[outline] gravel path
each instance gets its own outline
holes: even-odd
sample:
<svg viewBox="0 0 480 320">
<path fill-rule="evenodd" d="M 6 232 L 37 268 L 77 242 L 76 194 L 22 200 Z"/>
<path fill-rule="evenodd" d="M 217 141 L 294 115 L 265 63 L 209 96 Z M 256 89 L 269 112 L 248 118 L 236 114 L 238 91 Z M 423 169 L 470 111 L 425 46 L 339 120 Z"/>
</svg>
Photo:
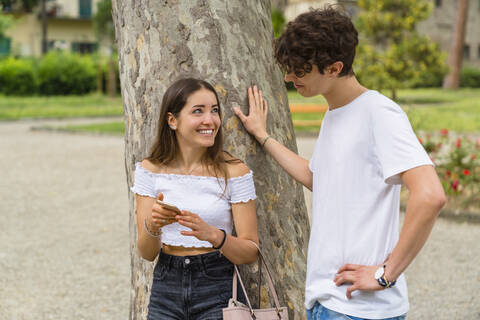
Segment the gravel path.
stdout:
<svg viewBox="0 0 480 320">
<path fill-rule="evenodd" d="M 0 193 L 1 197 L 0 220 L 0 320 L 87 319 L 106 319 L 119 320 L 128 318 L 130 275 L 127 190 L 125 183 L 123 152 L 123 139 L 118 137 L 80 135 L 30 131 L 32 125 L 56 124 L 56 121 L 21 121 L 17 122 L 0 122 Z M 410 295 L 411 309 L 408 319 L 480 319 L 480 257 L 479 253 L 480 225 L 460 223 L 439 219 L 428 243 L 407 272 Z M 311 138 L 298 138 L 299 152 L 306 156 L 311 155 L 315 139 Z M 69 120 L 78 123 L 92 120 Z"/>
<path fill-rule="evenodd" d="M 40 122 L 23 122 L 0 123 L 0 192 L 1 196 L 0 239 L 0 320 L 87 319 L 127 319 L 129 306 L 130 265 L 129 252 L 127 191 L 123 161 L 123 140 L 117 137 L 99 136 L 88 136 L 29 131 L 29 127 Z"/>
</svg>

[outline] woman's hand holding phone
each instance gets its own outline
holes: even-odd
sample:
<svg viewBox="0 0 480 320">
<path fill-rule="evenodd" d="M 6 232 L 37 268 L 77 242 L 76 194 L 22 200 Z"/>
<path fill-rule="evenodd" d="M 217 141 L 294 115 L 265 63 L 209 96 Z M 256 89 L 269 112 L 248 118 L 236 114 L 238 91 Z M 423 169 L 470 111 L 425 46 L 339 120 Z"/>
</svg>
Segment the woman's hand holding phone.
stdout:
<svg viewBox="0 0 480 320">
<path fill-rule="evenodd" d="M 150 219 L 152 228 L 158 230 L 163 227 L 172 223 L 177 222 L 175 216 L 182 212 L 176 207 L 163 202 L 163 195 L 164 194 L 160 193 L 157 199 L 154 203 L 152 209 L 152 214 Z"/>
</svg>

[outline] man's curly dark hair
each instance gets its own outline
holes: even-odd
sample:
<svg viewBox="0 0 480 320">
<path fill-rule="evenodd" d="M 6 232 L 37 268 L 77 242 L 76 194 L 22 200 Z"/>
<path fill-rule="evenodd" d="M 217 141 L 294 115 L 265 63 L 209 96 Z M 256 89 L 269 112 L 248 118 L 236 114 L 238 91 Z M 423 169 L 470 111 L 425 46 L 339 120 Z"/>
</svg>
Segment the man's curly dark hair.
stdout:
<svg viewBox="0 0 480 320">
<path fill-rule="evenodd" d="M 312 71 L 312 66 L 317 65 L 320 73 L 323 74 L 326 67 L 337 61 L 343 62 L 343 68 L 338 76 L 354 75 L 352 67 L 355 55 L 355 49 L 358 43 L 358 33 L 347 13 L 332 6 L 328 6 L 323 9 L 312 9 L 308 12 L 300 15 L 293 21 L 288 23 L 285 32 L 275 41 L 275 57 L 278 63 L 288 72 L 294 72 L 297 77 L 302 77 L 304 74 Z"/>
</svg>

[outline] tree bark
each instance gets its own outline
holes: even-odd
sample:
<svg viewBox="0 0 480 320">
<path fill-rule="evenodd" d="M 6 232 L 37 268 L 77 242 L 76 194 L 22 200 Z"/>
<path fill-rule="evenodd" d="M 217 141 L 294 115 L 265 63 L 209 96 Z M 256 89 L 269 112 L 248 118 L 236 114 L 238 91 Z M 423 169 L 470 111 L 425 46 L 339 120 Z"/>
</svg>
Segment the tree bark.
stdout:
<svg viewBox="0 0 480 320">
<path fill-rule="evenodd" d="M 46 0 L 41 0 L 41 11 L 42 31 L 42 52 L 41 50 L 42 55 L 44 55 L 48 52 L 48 48 L 47 29 L 47 21 L 46 4 Z"/>
<path fill-rule="evenodd" d="M 303 305 L 307 246 L 309 227 L 302 186 L 289 177 L 244 129 L 241 123 L 234 114 L 232 108 L 238 106 L 248 113 L 247 87 L 256 83 L 260 86 L 270 106 L 268 124 L 269 132 L 293 151 L 297 151 L 295 137 L 282 74 L 273 58 L 273 34 L 268 0 L 197 0 L 181 1 L 175 0 L 153 1 L 113 0 L 113 14 L 118 44 L 120 76 L 125 118 L 125 162 L 128 188 L 133 185 L 134 164 L 144 158 L 156 134 L 159 111 L 163 94 L 169 85 L 180 76 L 191 76 L 204 79 L 213 84 L 219 94 L 224 115 L 222 123 L 225 137 L 224 149 L 241 159 L 253 170 L 257 195 L 256 202 L 260 242 L 271 268 L 282 305 L 288 306 L 291 319 L 303 319 L 305 314 Z M 130 319 L 145 319 L 149 297 L 153 264 L 142 260 L 138 254 L 136 244 L 135 196 L 129 192 L 130 213 L 130 238 L 132 277 Z M 241 266 L 252 301 L 257 301 L 257 265 Z M 262 306 L 268 305 L 267 287 L 262 285 Z"/>
<path fill-rule="evenodd" d="M 288 3 L 288 0 L 272 0 L 271 5 L 271 6 L 284 12 L 286 7 Z"/>
<path fill-rule="evenodd" d="M 466 22 L 467 24 L 469 1 L 467 0 L 459 0 L 458 3 L 457 19 L 456 20 L 452 42 L 447 63 L 449 68 L 449 71 L 444 80 L 443 88 L 448 89 L 458 89 L 460 81 L 460 75 L 463 59 L 463 49 L 465 41 L 466 29 Z"/>
<path fill-rule="evenodd" d="M 109 97 L 115 97 L 117 94 L 117 76 L 115 68 L 115 60 L 112 53 L 111 52 L 109 57 L 108 64 L 108 73 L 107 84 L 108 82 L 107 89 L 107 93 Z"/>
</svg>

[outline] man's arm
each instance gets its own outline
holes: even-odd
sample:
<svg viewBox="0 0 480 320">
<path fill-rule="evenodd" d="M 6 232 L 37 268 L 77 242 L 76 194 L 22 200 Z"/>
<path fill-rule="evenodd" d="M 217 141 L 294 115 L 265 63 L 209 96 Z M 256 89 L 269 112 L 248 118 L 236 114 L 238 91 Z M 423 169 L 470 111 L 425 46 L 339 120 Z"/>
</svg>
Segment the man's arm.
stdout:
<svg viewBox="0 0 480 320">
<path fill-rule="evenodd" d="M 392 253 L 382 265 L 386 265 L 385 272 L 385 277 L 390 281 L 396 280 L 406 269 L 417 255 L 425 243 L 432 229 L 439 212 L 445 202 L 445 195 L 441 184 L 433 166 L 427 165 L 411 169 L 403 173 L 401 177 L 403 182 L 410 191 L 404 222 L 399 239 Z M 348 283 L 352 284 L 347 290 L 347 297 L 351 299 L 351 293 L 356 290 L 365 290 L 370 291 L 383 289 L 374 278 L 374 275 L 379 266 L 373 266 L 351 265 L 343 265 L 339 270 L 334 280 L 337 285 Z"/>
<path fill-rule="evenodd" d="M 278 163 L 289 175 L 309 189 L 312 190 L 313 175 L 309 168 L 309 164 L 307 160 L 294 153 L 272 137 L 268 135 L 266 128 L 266 122 L 268 110 L 267 102 L 263 100 L 261 91 L 258 90 L 257 86 L 248 89 L 249 103 L 249 115 L 245 116 L 239 108 L 234 108 L 234 112 L 240 119 L 248 132 L 255 137 L 260 144 L 264 144 L 264 148 Z"/>
</svg>

